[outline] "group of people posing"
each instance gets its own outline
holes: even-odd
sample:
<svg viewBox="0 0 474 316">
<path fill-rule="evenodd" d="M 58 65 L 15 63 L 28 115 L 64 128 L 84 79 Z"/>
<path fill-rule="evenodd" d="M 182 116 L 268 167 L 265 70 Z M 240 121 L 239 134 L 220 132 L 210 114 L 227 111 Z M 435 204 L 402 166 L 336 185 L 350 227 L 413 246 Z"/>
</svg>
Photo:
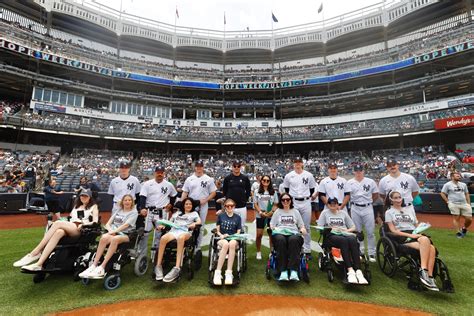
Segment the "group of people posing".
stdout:
<svg viewBox="0 0 474 316">
<path fill-rule="evenodd" d="M 417 182 L 411 175 L 400 172 L 397 160 L 389 159 L 386 163 L 388 174 L 377 183 L 364 175 L 364 167 L 360 163 L 354 166 L 354 177 L 348 181 L 338 175 L 338 166 L 331 161 L 328 165 L 328 176 L 318 183 L 310 172 L 306 171 L 301 157 L 295 157 L 294 170 L 288 173 L 278 189 L 274 188 L 270 175 L 262 175 L 253 186 L 248 177 L 241 173 L 242 162 L 236 159 L 232 165 L 232 172 L 223 180 L 222 197 L 217 198 L 215 180 L 204 173 L 204 161 L 199 160 L 194 163 L 194 173 L 186 179 L 183 187 L 178 211 L 172 213 L 179 194 L 174 186 L 166 180 L 165 168 L 159 164 L 154 170 L 154 178 L 143 183 L 130 174 L 130 164 L 127 160 L 119 163 L 119 175 L 111 181 L 108 193 L 113 196 L 112 216 L 104 226 L 108 233 L 102 234 L 94 261 L 80 276 L 84 278 L 104 278 L 106 264 L 120 244 L 129 241 L 128 233 L 138 225 L 144 225 L 145 235 L 140 244 L 141 251 L 147 251 L 149 233 L 155 229 L 159 235 L 163 227 L 157 220 L 168 219 L 176 225 L 160 238 L 155 269 L 156 280 L 171 282 L 179 278 L 184 244 L 191 236 L 191 230 L 200 229 L 196 250 L 200 249 L 210 201 L 214 199 L 225 207 L 217 213 L 216 227 L 220 250 L 217 268 L 212 282 L 216 285 L 222 284 L 222 271 L 227 257 L 227 265 L 224 275 L 224 284 L 233 284 L 233 264 L 238 242 L 225 238 L 246 231 L 247 213 L 247 202 L 251 196 L 255 213 L 257 260 L 262 260 L 261 246 L 264 229 L 268 226 L 272 232 L 273 247 L 276 251 L 280 281 L 298 281 L 298 263 L 301 252 L 311 258 L 311 228 L 312 211 L 311 202 L 320 199 L 324 207 L 317 222 L 319 226 L 328 227 L 338 234 L 329 234 L 327 241 L 332 247 L 340 248 L 347 272 L 348 283 L 368 284 L 360 269 L 360 255 L 365 253 L 365 243 L 359 243 L 353 234 L 343 234 L 365 230 L 367 238 L 367 250 L 369 261 L 376 262 L 375 217 L 373 203 L 380 196 L 386 203 L 385 221 L 391 233 L 409 246 L 419 250 L 421 262 L 420 280 L 429 289 L 438 290 L 433 278 L 435 248 L 426 236 L 412 233 L 418 223 L 413 206 L 413 201 L 420 191 Z M 13 265 L 33 272 L 41 269 L 44 262 L 61 238 L 80 234 L 81 227 L 98 222 L 98 210 L 89 188 L 81 191 L 68 221 L 56 221 L 33 250 Z M 465 235 L 471 222 L 472 213 L 468 194 L 457 172 L 453 172 L 450 180 L 443 189 L 443 194 L 454 217 L 454 223 L 459 226 L 459 234 Z M 177 252 L 176 265 L 164 276 L 162 262 L 165 247 L 172 239 L 177 241 Z M 460 227 L 460 216 L 465 218 L 464 226 Z M 106 256 L 101 259 L 107 248 Z"/>
</svg>

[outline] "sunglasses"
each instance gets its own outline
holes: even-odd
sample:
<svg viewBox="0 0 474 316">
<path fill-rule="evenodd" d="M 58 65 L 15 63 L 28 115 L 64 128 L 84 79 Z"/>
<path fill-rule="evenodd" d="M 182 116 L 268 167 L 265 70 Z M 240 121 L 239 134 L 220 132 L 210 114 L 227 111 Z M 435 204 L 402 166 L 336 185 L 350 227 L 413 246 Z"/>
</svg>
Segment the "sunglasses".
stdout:
<svg viewBox="0 0 474 316">
<path fill-rule="evenodd" d="M 289 198 L 284 198 L 280 200 L 283 202 L 288 202 L 292 200 Z"/>
<path fill-rule="evenodd" d="M 235 206 L 234 204 L 229 204 L 225 205 L 225 208 L 231 208 Z"/>
<path fill-rule="evenodd" d="M 239 168 L 242 166 L 240 165 L 233 165 L 233 168 Z"/>
<path fill-rule="evenodd" d="M 262 179 L 261 182 L 269 183 L 271 181 L 268 179 Z"/>
</svg>

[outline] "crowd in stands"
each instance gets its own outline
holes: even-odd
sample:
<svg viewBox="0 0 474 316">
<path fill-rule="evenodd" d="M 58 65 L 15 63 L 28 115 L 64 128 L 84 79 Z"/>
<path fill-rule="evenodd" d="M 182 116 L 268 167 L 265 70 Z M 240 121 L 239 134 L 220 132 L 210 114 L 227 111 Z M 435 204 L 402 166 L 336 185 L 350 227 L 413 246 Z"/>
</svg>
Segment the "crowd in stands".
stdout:
<svg viewBox="0 0 474 316">
<path fill-rule="evenodd" d="M 19 102 L 0 101 L 0 121 L 5 117 L 13 115 L 22 109 L 24 105 L 23 103 Z"/>
<path fill-rule="evenodd" d="M 75 43 L 70 39 L 66 40 L 67 34 L 53 29 L 50 34 L 38 33 L 37 29 L 17 22 L 13 23 L 6 20 L 1 20 L 0 25 L 6 36 L 23 45 L 67 58 L 79 60 L 97 66 L 113 69 L 156 76 L 177 80 L 195 80 L 228 83 L 273 81 L 299 79 L 307 79 L 312 77 L 330 75 L 393 62 L 459 43 L 474 38 L 471 25 L 466 22 L 460 22 L 453 27 L 447 25 L 439 27 L 439 31 L 419 31 L 426 35 L 422 38 L 416 36 L 412 40 L 398 44 L 388 50 L 380 49 L 361 54 L 356 52 L 337 57 L 327 56 L 326 62 L 306 63 L 291 65 L 285 65 L 280 68 L 274 66 L 238 68 L 230 66 L 223 69 L 217 66 L 201 67 L 196 63 L 194 67 L 186 66 L 176 66 L 170 59 L 169 63 L 160 62 L 150 57 L 141 55 L 139 59 L 123 55 L 117 56 L 116 52 L 112 47 L 108 50 L 98 48 L 90 45 Z"/>
</svg>

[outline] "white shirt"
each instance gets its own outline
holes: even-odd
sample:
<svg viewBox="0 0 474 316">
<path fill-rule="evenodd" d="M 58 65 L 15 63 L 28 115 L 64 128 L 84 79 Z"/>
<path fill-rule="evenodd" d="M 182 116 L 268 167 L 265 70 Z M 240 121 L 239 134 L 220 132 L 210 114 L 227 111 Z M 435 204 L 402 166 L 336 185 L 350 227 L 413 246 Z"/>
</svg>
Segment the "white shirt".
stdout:
<svg viewBox="0 0 474 316">
<path fill-rule="evenodd" d="M 129 194 L 133 197 L 134 201 L 136 196 L 141 190 L 141 185 L 138 179 L 131 175 L 127 179 L 123 179 L 119 176 L 114 178 L 110 183 L 108 191 L 108 194 L 115 195 L 113 199 L 114 203 L 118 203 L 122 199 L 124 195 Z"/>
<path fill-rule="evenodd" d="M 154 179 L 152 179 L 145 182 L 140 192 L 140 196 L 144 196 L 147 198 L 145 207 L 150 207 L 163 208 L 170 203 L 170 197 L 175 197 L 177 194 L 175 187 L 169 182 L 166 179 L 159 183 Z"/>
<path fill-rule="evenodd" d="M 251 187 L 251 193 L 252 191 L 254 195 L 256 190 L 257 191 L 258 191 L 260 186 L 260 183 L 257 181 L 253 183 Z"/>
<path fill-rule="evenodd" d="M 339 204 L 343 203 L 345 193 L 349 193 L 350 189 L 347 184 L 347 180 L 339 176 L 334 180 L 329 177 L 324 178 L 319 185 L 319 192 L 325 194 L 327 199 L 332 198 L 337 198 Z"/>
<path fill-rule="evenodd" d="M 380 194 L 385 195 L 389 194 L 390 191 L 395 190 L 400 192 L 402 197 L 406 203 L 412 203 L 413 201 L 412 192 L 419 192 L 420 189 L 414 177 L 408 174 L 401 172 L 397 178 L 392 177 L 390 174 L 382 178 L 379 183 L 379 190 Z"/>
<path fill-rule="evenodd" d="M 183 186 L 183 191 L 188 193 L 189 197 L 195 200 L 199 200 L 203 198 L 207 198 L 211 193 L 217 190 L 214 179 L 205 174 L 199 177 L 195 173 L 186 179 Z"/>
<path fill-rule="evenodd" d="M 278 192 L 281 194 L 285 193 L 285 188 L 284 183 L 282 183 L 279 185 Z"/>
<path fill-rule="evenodd" d="M 350 191 L 351 202 L 357 204 L 366 204 L 373 203 L 372 194 L 378 193 L 377 183 L 373 180 L 369 178 L 365 177 L 360 182 L 353 178 L 348 181 L 347 185 Z"/>
<path fill-rule="evenodd" d="M 294 171 L 292 171 L 285 176 L 283 184 L 285 188 L 289 188 L 289 194 L 294 198 L 305 198 L 310 197 L 311 193 L 310 194 L 310 189 L 318 190 L 318 186 L 315 180 L 313 175 L 309 172 L 304 169 L 300 175 Z"/>
</svg>

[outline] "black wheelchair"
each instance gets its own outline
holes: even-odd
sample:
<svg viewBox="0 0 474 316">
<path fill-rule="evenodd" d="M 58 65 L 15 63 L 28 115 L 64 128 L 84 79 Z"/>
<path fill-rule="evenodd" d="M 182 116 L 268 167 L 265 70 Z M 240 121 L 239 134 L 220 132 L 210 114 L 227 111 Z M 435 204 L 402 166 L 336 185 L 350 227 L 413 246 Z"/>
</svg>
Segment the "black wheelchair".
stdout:
<svg viewBox="0 0 474 316">
<path fill-rule="evenodd" d="M 265 273 L 267 280 L 272 280 L 270 279 L 278 280 L 281 271 L 278 271 L 277 256 L 277 251 L 273 248 L 270 253 L 269 258 L 267 262 Z M 302 248 L 301 250 L 300 258 L 298 268 L 298 275 L 299 279 L 304 281 L 306 283 L 310 284 L 309 271 L 309 263 L 310 259 L 307 254 L 304 253 Z M 271 239 L 273 237 L 271 228 L 267 228 L 267 232 Z M 272 244 L 274 244 L 273 241 L 272 239 Z"/>
<path fill-rule="evenodd" d="M 400 270 L 405 274 L 408 281 L 407 288 L 414 290 L 421 290 L 425 288 L 421 283 L 418 276 L 420 265 L 420 260 L 419 251 L 408 246 L 397 242 L 396 237 L 389 230 L 388 224 L 384 223 L 380 230 L 380 237 L 377 244 L 376 251 L 378 265 L 382 272 L 389 277 L 393 277 Z M 441 285 L 440 290 L 449 293 L 454 293 L 454 287 L 451 280 L 447 266 L 438 256 L 438 251 L 436 248 L 436 256 L 433 274 L 434 278 L 439 280 Z"/>
<path fill-rule="evenodd" d="M 326 241 L 327 237 L 331 234 L 331 228 L 324 228 L 319 230 L 320 234 L 318 242 L 323 251 L 318 254 L 318 267 L 320 271 L 327 273 L 327 277 L 329 282 L 334 282 L 335 270 L 340 270 L 343 277 L 343 283 L 347 285 L 352 284 L 347 281 L 347 269 L 342 258 L 339 248 L 330 247 Z M 371 284 L 371 277 L 372 277 L 369 264 L 368 256 L 364 254 L 359 253 L 361 260 L 361 270 L 363 274 L 369 285 Z M 358 242 L 363 242 L 364 236 L 362 232 L 357 232 L 356 234 Z"/>
<path fill-rule="evenodd" d="M 211 287 L 215 286 L 213 282 L 214 274 L 217 267 L 219 255 L 220 248 L 218 244 L 220 238 L 217 234 L 217 230 L 215 227 L 211 232 L 211 238 L 209 246 L 208 263 L 208 282 Z M 245 240 L 238 240 L 238 245 L 236 250 L 235 259 L 235 269 L 236 273 L 234 277 L 232 286 L 237 286 L 240 282 L 242 277 L 242 273 L 247 270 L 247 244 Z"/>
</svg>

